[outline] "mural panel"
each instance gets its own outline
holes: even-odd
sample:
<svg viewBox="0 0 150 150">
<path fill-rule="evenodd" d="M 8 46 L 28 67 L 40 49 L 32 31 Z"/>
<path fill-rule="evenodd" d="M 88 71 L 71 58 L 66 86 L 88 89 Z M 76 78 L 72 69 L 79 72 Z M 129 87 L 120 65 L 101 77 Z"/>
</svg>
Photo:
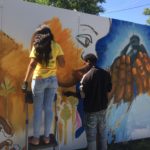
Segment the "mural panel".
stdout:
<svg viewBox="0 0 150 150">
<path fill-rule="evenodd" d="M 126 141 L 150 137 L 150 121 L 149 117 L 150 95 L 150 45 L 148 41 L 150 40 L 150 27 L 123 21 L 95 16 L 77 12 L 45 6 L 41 6 L 36 4 L 25 2 L 18 0 L 6 0 L 1 2 L 0 12 L 1 18 L 0 45 L 0 130 L 0 149 L 8 148 L 9 149 L 23 149 L 25 146 L 25 130 L 26 110 L 25 106 L 24 95 L 21 90 L 21 86 L 29 60 L 29 55 L 32 35 L 37 26 L 44 23 L 50 27 L 54 35 L 55 40 L 60 44 L 64 52 L 66 63 L 65 69 L 59 68 L 57 73 L 59 84 L 59 89 L 57 93 L 57 99 L 54 104 L 54 113 L 56 104 L 58 119 L 58 141 L 62 150 L 78 149 L 81 148 L 86 147 L 86 140 L 83 126 L 82 125 L 83 112 L 82 105 L 83 102 L 79 94 L 79 82 L 78 78 L 72 74 L 74 70 L 83 66 L 83 63 L 81 57 L 88 53 L 95 53 L 98 57 L 98 66 L 108 70 L 112 74 L 113 89 L 109 96 L 109 106 L 107 110 L 107 128 L 106 132 L 109 144 L 116 142 Z M 29 106 L 29 136 L 32 136 L 32 103 Z M 55 119 L 51 131 L 54 134 L 55 124 Z M 72 18 L 71 20 L 67 18 Z"/>
<path fill-rule="evenodd" d="M 101 59 L 99 59 L 99 66 L 105 67 L 109 66 L 112 76 L 113 85 L 113 89 L 109 96 L 111 101 L 107 112 L 108 130 L 109 142 L 116 141 L 114 142 L 126 141 L 141 138 L 149 137 L 150 133 L 149 122 L 150 121 L 148 117 L 149 111 L 148 107 L 149 107 L 150 94 L 149 92 L 150 88 L 149 85 L 150 78 L 149 80 L 150 74 L 150 60 L 149 56 L 150 52 L 149 48 L 150 48 L 148 41 L 150 37 L 149 26 L 144 26 L 137 24 L 112 19 L 112 23 L 110 31 L 108 35 L 98 41 L 96 45 L 96 51 L 98 55 Z"/>
</svg>

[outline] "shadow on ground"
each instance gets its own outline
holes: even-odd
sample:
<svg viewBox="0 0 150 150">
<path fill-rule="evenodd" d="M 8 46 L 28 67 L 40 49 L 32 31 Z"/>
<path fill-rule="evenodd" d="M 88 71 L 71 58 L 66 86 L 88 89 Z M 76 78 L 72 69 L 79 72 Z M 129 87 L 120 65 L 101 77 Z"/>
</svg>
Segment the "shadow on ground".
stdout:
<svg viewBox="0 0 150 150">
<path fill-rule="evenodd" d="M 108 144 L 108 150 L 150 150 L 150 138 L 145 138 L 147 139 L 132 140 L 134 141 L 122 142 L 118 143 Z M 85 148 L 81 149 L 77 149 L 80 150 L 88 150 Z"/>
</svg>

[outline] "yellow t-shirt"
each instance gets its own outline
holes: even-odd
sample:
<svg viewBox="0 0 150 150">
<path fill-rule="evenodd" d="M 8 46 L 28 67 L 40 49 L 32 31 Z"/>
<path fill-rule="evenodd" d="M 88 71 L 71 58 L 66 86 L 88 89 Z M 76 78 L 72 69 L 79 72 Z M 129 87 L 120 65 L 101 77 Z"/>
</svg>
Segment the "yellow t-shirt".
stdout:
<svg viewBox="0 0 150 150">
<path fill-rule="evenodd" d="M 52 49 L 51 54 L 52 58 L 50 59 L 48 64 L 47 66 L 43 64 L 39 63 L 37 63 L 36 67 L 33 73 L 33 77 L 31 78 L 36 79 L 38 77 L 43 78 L 47 78 L 51 76 L 56 76 L 56 69 L 57 71 L 56 60 L 57 56 L 64 55 L 64 54 L 60 46 L 60 45 L 53 41 L 52 40 L 51 47 Z M 36 52 L 34 47 L 33 47 L 29 57 L 32 58 L 36 58 L 35 54 Z"/>
</svg>

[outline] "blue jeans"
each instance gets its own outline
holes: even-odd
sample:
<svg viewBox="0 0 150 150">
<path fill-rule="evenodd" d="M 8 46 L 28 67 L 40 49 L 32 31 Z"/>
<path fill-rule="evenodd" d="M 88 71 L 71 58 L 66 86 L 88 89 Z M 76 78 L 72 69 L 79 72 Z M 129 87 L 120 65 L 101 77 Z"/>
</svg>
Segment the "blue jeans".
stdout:
<svg viewBox="0 0 150 150">
<path fill-rule="evenodd" d="M 107 150 L 107 141 L 105 133 L 106 120 L 105 117 L 106 112 L 104 109 L 103 111 L 91 113 L 85 113 L 84 118 L 84 125 L 87 139 L 88 149 L 89 150 L 97 150 L 97 144 L 99 149 L 100 150 Z M 99 135 L 97 140 L 97 134 Z"/>
<path fill-rule="evenodd" d="M 57 78 L 54 76 L 51 77 L 42 79 L 38 79 L 32 80 L 31 89 L 32 87 L 33 99 L 33 136 L 37 138 L 39 138 L 40 134 L 40 130 L 42 117 L 42 108 L 44 111 L 44 136 L 47 137 L 49 136 L 50 132 L 51 124 L 53 115 L 52 108 L 53 103 L 55 95 L 58 85 Z"/>
</svg>

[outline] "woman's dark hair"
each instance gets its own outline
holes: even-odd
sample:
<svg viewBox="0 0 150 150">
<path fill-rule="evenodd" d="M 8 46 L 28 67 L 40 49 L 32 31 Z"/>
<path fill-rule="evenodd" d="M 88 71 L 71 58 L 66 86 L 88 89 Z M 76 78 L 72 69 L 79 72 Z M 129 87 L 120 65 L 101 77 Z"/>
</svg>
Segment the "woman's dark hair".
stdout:
<svg viewBox="0 0 150 150">
<path fill-rule="evenodd" d="M 91 53 L 88 54 L 83 57 L 84 62 L 85 61 L 88 62 L 92 65 L 95 66 L 97 62 L 97 58 L 96 55 L 95 55 Z"/>
<path fill-rule="evenodd" d="M 50 28 L 46 25 L 42 25 L 38 27 L 35 32 L 33 36 L 33 45 L 35 48 L 36 53 L 35 56 L 36 56 L 36 60 L 40 63 L 45 63 L 46 65 L 47 66 L 52 56 L 51 55 L 52 48 L 51 47 L 51 42 L 54 40 L 53 35 L 51 32 Z"/>
</svg>

